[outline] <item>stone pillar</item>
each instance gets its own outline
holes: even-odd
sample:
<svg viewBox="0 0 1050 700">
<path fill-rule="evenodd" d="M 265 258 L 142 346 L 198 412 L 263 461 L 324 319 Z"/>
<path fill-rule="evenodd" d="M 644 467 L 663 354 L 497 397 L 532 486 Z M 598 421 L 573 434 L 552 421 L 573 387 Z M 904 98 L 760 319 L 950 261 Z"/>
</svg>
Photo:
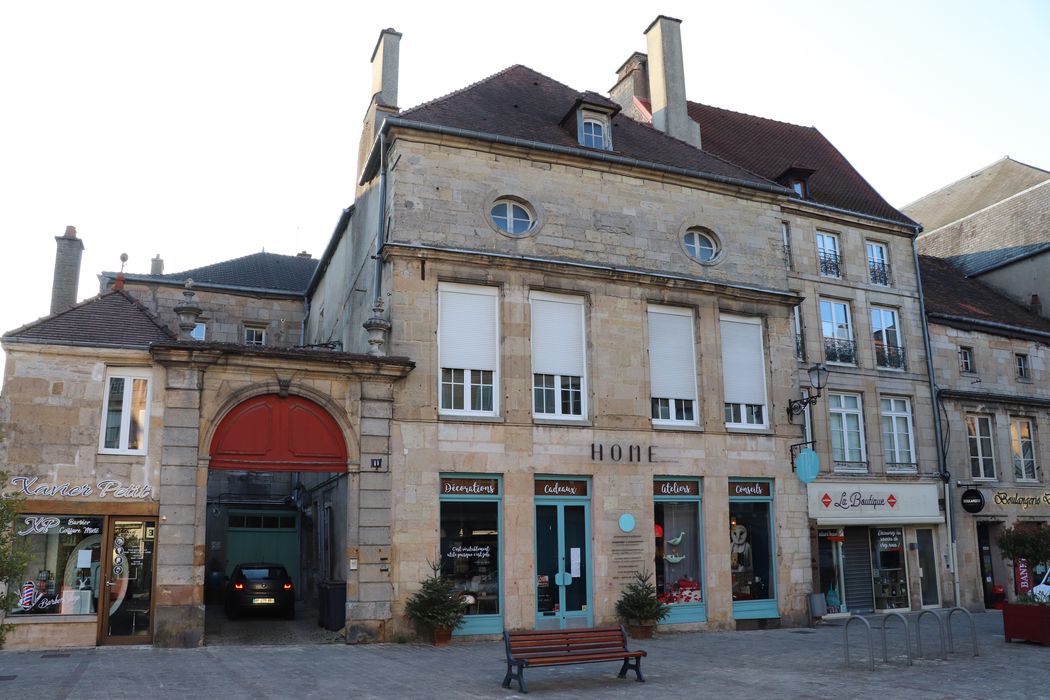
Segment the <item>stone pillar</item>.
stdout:
<svg viewBox="0 0 1050 700">
<path fill-rule="evenodd" d="M 155 595 L 154 645 L 160 647 L 195 647 L 203 645 L 205 621 L 203 586 L 205 547 L 205 511 L 208 469 L 198 465 L 200 413 L 200 391 L 204 369 L 180 364 L 166 367 L 166 378 L 160 477 L 160 521 L 157 538 L 157 561 Z"/>
<path fill-rule="evenodd" d="M 82 240 L 77 238 L 75 226 L 67 226 L 64 236 L 55 236 L 57 245 L 50 310 L 50 314 L 56 314 L 71 308 L 76 302 L 81 262 L 84 246 Z"/>
<path fill-rule="evenodd" d="M 389 379 L 370 381 L 366 377 L 361 386 L 360 465 L 358 472 L 350 474 L 347 533 L 350 552 L 349 557 L 358 559 L 358 570 L 348 572 L 346 639 L 348 643 L 386 641 L 387 625 L 392 615 L 393 589 L 390 577 L 392 488 L 390 465 L 390 437 L 393 401 L 392 384 Z M 373 459 L 383 460 L 378 468 L 371 467 Z"/>
</svg>

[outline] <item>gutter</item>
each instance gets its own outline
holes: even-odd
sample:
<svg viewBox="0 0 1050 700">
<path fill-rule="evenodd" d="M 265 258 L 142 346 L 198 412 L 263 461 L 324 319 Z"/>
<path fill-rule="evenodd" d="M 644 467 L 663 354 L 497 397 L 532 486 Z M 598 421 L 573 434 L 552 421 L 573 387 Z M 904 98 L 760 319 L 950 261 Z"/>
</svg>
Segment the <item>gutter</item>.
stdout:
<svg viewBox="0 0 1050 700">
<path fill-rule="evenodd" d="M 835 213 L 853 216 L 885 224 L 916 229 L 915 237 L 917 238 L 922 228 L 919 224 L 910 220 L 904 221 L 895 220 L 870 214 L 858 212 L 831 205 L 823 204 L 810 200 L 805 200 L 790 196 L 789 201 L 796 204 L 828 211 Z M 794 189 L 790 193 L 795 194 Z"/>
<path fill-rule="evenodd" d="M 939 394 L 944 397 L 981 402 L 992 402 L 1008 404 L 1025 404 L 1043 407 L 1050 407 L 1050 398 L 1032 397 L 1018 395 L 950 389 L 941 389 Z"/>
<path fill-rule="evenodd" d="M 930 338 L 928 319 L 926 314 L 922 282 L 922 277 L 917 248 L 917 240 L 922 230 L 921 225 L 915 224 L 915 235 L 912 240 L 913 263 L 916 274 L 919 308 L 929 384 L 933 411 L 933 423 L 939 474 L 943 483 L 943 490 L 947 514 L 946 521 L 948 531 L 949 547 L 955 605 L 961 606 L 961 590 L 959 570 L 955 509 L 951 491 L 951 475 L 947 465 L 941 419 L 940 392 L 936 382 L 934 367 L 932 345 Z"/>
<path fill-rule="evenodd" d="M 1010 331 L 1028 336 L 1034 335 L 1047 338 L 1050 341 L 1050 332 L 1033 329 L 1026 327 L 1012 325 L 998 322 L 981 320 L 969 317 L 938 313 L 931 313 L 929 317 L 945 319 L 949 321 L 962 322 L 973 325 Z"/>
<path fill-rule="evenodd" d="M 402 243 L 398 242 L 392 243 L 384 243 L 384 248 L 397 248 L 420 251 L 442 252 L 534 263 L 558 265 L 580 269 L 634 274 L 663 280 L 687 282 L 697 284 L 701 284 L 780 297 L 797 304 L 801 297 L 797 293 L 752 286 L 732 284 L 685 276 L 667 274 L 636 268 L 611 266 L 554 259 L 466 249 L 451 248 L 429 245 Z"/>
<path fill-rule="evenodd" d="M 248 287 L 246 286 L 194 281 L 194 289 L 201 290 L 213 289 L 248 293 L 254 295 L 260 295 L 291 297 L 299 297 L 304 295 L 303 290 L 283 290 L 267 288 Z M 125 274 L 125 282 L 138 282 L 184 288 L 186 279 L 181 280 L 163 279 L 142 275 Z M 98 276 L 100 280 L 115 280 L 115 273 L 100 273 Z"/>
<path fill-rule="evenodd" d="M 570 155 L 604 162 L 691 177 L 783 195 L 794 193 L 790 189 L 773 183 L 769 184 L 651 162 L 613 154 L 488 133 L 409 120 L 399 117 L 387 117 L 379 133 L 383 136 L 391 127 L 403 127 L 429 133 L 465 138 L 563 155 Z M 365 164 L 359 184 L 363 186 L 374 177 L 381 157 L 374 142 Z"/>
<path fill-rule="evenodd" d="M 326 247 L 320 258 L 303 295 L 308 298 L 312 295 L 328 267 L 338 245 L 349 224 L 355 209 L 355 205 L 351 205 L 343 210 Z"/>
</svg>

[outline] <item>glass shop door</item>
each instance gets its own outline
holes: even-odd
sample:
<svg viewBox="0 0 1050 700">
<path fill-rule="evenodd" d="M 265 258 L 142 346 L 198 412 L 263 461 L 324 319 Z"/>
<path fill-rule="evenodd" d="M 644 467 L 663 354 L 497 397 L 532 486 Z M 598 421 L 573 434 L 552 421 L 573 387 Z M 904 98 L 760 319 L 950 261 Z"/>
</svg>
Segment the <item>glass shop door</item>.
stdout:
<svg viewBox="0 0 1050 700">
<path fill-rule="evenodd" d="M 536 598 L 537 602 L 536 629 L 555 629 L 593 626 L 590 593 L 589 507 L 586 503 L 575 504 L 536 500 Z"/>
<path fill-rule="evenodd" d="M 110 516 L 103 559 L 104 566 L 100 600 L 109 604 L 100 604 L 101 644 L 152 644 L 153 616 L 152 596 L 156 535 L 156 519 L 142 519 Z"/>
</svg>

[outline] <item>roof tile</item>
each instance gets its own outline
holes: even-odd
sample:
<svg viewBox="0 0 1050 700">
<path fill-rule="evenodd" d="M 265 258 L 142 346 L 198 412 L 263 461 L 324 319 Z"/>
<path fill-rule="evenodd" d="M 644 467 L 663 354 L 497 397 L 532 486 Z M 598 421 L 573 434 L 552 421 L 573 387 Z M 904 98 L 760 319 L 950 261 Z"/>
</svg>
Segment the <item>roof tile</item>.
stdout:
<svg viewBox="0 0 1050 700">
<path fill-rule="evenodd" d="M 146 348 L 153 342 L 172 341 L 175 336 L 167 329 L 158 323 L 151 313 L 124 290 L 111 290 L 81 303 L 65 311 L 43 318 L 4 334 L 3 339 L 8 341 L 100 347 L 137 347 Z"/>
</svg>

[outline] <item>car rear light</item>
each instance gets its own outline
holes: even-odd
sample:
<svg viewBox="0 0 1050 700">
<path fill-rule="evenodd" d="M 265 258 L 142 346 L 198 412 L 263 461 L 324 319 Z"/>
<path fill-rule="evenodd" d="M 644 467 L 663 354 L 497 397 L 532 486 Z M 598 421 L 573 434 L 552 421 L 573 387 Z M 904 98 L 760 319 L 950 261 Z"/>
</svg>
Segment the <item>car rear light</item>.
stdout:
<svg viewBox="0 0 1050 700">
<path fill-rule="evenodd" d="M 244 588 L 244 583 L 242 582 L 235 582 L 233 586 L 235 590 L 243 590 Z"/>
<path fill-rule="evenodd" d="M 292 583 L 288 582 L 290 583 L 284 583 L 283 585 L 283 589 L 286 590 L 291 590 L 293 586 L 292 587 Z"/>
</svg>

